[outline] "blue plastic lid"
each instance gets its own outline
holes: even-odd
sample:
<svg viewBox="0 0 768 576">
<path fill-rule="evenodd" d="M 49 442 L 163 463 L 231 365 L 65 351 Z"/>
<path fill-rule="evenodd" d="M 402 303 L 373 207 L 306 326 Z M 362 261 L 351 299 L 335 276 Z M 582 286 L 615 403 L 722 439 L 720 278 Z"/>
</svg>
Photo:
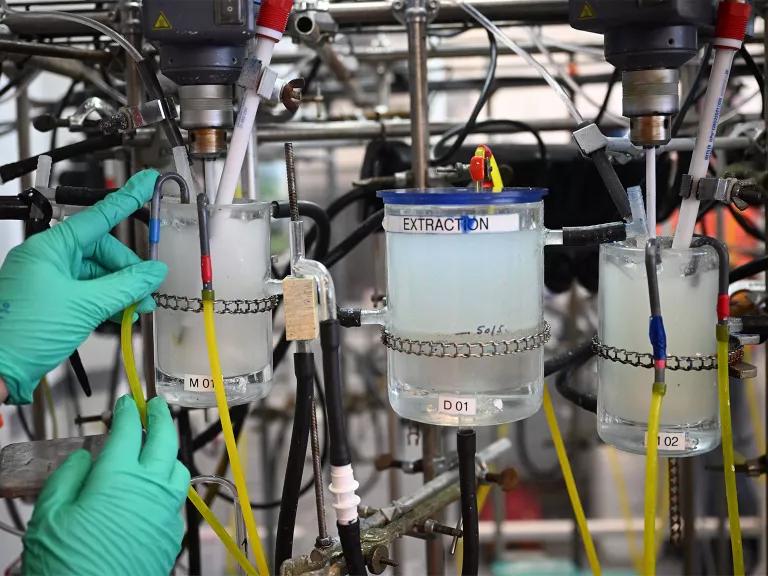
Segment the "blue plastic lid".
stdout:
<svg viewBox="0 0 768 576">
<path fill-rule="evenodd" d="M 477 192 L 472 188 L 437 188 L 435 189 L 412 189 L 384 190 L 377 192 L 377 196 L 382 199 L 385 204 L 404 205 L 448 205 L 452 206 L 473 205 L 511 204 L 535 203 L 540 201 L 549 192 L 546 188 L 506 188 L 499 192 Z"/>
</svg>

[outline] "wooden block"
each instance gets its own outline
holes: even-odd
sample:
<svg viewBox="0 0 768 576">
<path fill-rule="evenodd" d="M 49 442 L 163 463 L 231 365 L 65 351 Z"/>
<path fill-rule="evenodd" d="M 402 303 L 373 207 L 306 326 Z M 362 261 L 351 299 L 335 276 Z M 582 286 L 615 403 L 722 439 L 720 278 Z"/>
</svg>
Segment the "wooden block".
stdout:
<svg viewBox="0 0 768 576">
<path fill-rule="evenodd" d="M 88 450 L 94 458 L 100 453 L 106 440 L 107 435 L 95 435 L 91 436 L 19 443 L 7 445 L 0 452 L 0 497 L 5 498 L 32 497 L 37 496 L 48 478 L 70 454 L 81 448 Z"/>
<path fill-rule="evenodd" d="M 285 313 L 286 336 L 288 341 L 303 340 L 315 340 L 319 334 L 315 280 L 311 278 L 298 278 L 289 276 L 283 280 L 283 294 Z"/>
</svg>

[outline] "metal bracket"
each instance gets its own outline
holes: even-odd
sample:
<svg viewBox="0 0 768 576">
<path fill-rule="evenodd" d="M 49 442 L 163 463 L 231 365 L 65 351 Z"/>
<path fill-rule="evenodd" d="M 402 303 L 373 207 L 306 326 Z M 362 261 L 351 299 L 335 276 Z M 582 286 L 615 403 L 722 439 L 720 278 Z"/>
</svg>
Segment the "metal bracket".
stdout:
<svg viewBox="0 0 768 576">
<path fill-rule="evenodd" d="M 417 12 L 425 12 L 427 22 L 432 23 L 436 17 L 440 8 L 440 4 L 439 0 L 395 0 L 391 5 L 392 11 L 395 18 L 400 24 L 406 25 L 406 14 L 408 11 Z"/>
<path fill-rule="evenodd" d="M 278 75 L 276 71 L 269 67 L 264 67 L 260 61 L 254 58 L 248 58 L 245 62 L 237 82 L 238 85 L 245 89 L 253 89 L 261 99 L 268 101 L 272 98 L 273 91 L 278 79 Z"/>
<path fill-rule="evenodd" d="M 606 148 L 608 144 L 608 139 L 602 133 L 597 125 L 593 123 L 582 127 L 573 132 L 573 138 L 583 155 L 587 157 L 600 150 Z"/>
<path fill-rule="evenodd" d="M 727 205 L 732 202 L 740 211 L 745 209 L 749 206 L 745 201 L 738 197 L 743 185 L 742 181 L 736 178 L 723 178 L 707 177 L 696 180 L 689 174 L 685 174 L 682 178 L 680 196 L 686 198 L 694 197 L 700 200 L 715 200 Z"/>
</svg>

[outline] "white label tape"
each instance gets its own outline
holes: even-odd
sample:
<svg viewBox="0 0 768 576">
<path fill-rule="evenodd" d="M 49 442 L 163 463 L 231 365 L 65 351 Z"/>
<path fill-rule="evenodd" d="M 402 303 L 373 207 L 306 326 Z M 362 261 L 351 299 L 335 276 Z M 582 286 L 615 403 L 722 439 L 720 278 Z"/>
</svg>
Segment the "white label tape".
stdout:
<svg viewBox="0 0 768 576">
<path fill-rule="evenodd" d="M 659 450 L 685 450 L 687 446 L 687 434 L 683 431 L 678 433 L 659 433 L 657 437 L 657 446 Z M 647 439 L 648 435 L 646 431 L 644 439 L 644 446 L 647 446 Z"/>
<path fill-rule="evenodd" d="M 184 379 L 184 391 L 206 393 L 214 393 L 214 381 L 212 377 L 204 375 L 197 375 L 185 374 Z"/>
<path fill-rule="evenodd" d="M 476 414 L 477 404 L 476 398 L 472 397 L 441 395 L 438 396 L 438 412 L 445 414 L 456 415 L 466 415 L 473 416 Z"/>
<path fill-rule="evenodd" d="M 401 216 L 389 215 L 385 217 L 383 224 L 385 231 L 395 233 L 426 234 L 467 234 L 490 233 L 520 231 L 519 214 L 485 214 L 487 215 L 437 216 Z"/>
</svg>

